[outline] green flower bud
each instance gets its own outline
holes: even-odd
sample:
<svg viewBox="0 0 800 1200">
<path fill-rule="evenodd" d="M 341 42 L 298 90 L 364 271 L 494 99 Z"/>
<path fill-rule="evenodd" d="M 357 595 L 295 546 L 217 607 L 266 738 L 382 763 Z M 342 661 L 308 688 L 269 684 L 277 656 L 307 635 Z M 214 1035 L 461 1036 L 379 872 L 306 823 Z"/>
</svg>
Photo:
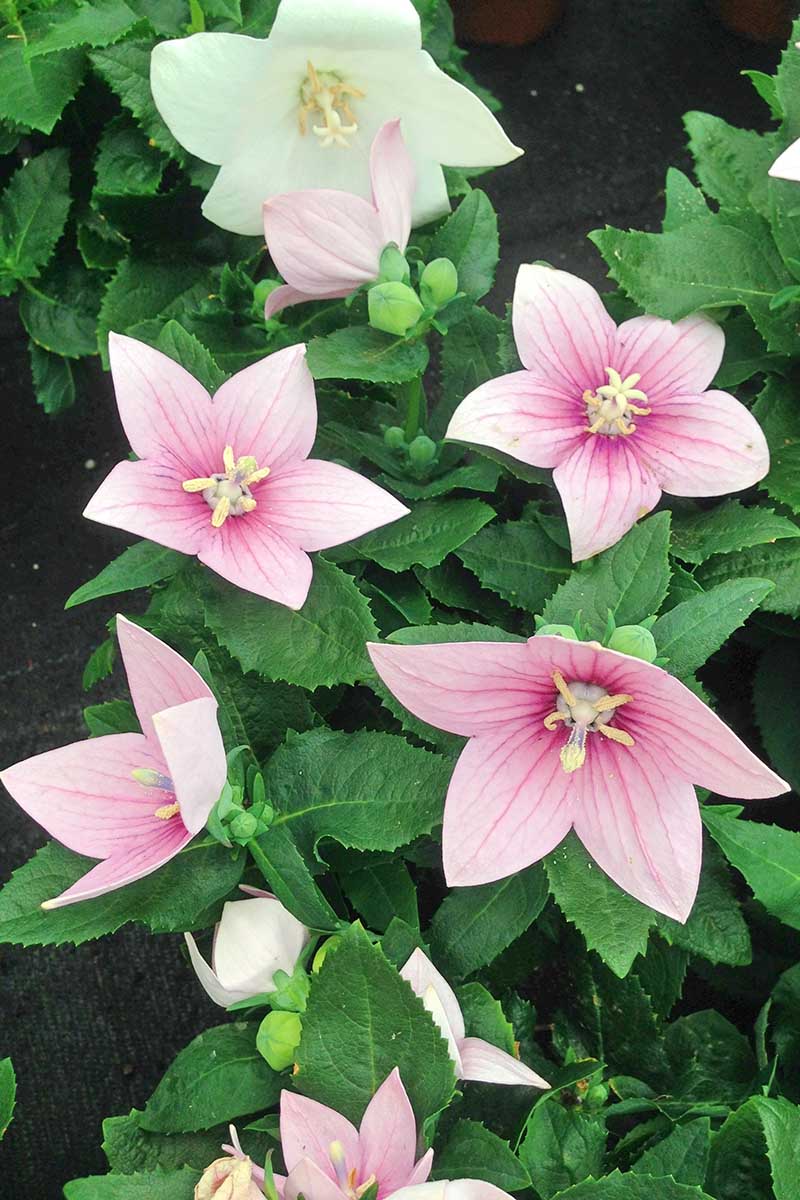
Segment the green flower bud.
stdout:
<svg viewBox="0 0 800 1200">
<path fill-rule="evenodd" d="M 384 433 L 384 442 L 386 446 L 392 449 L 399 449 L 405 445 L 405 433 L 401 426 L 392 426 L 387 428 Z"/>
<path fill-rule="evenodd" d="M 410 279 L 410 272 L 408 263 L 403 254 L 394 243 L 390 243 L 383 250 L 380 258 L 379 271 L 379 283 L 394 282 L 408 283 Z"/>
<path fill-rule="evenodd" d="M 385 282 L 372 287 L 368 293 L 368 303 L 369 321 L 372 327 L 396 336 L 403 336 L 418 322 L 424 311 L 422 303 L 413 289 L 401 282 Z"/>
<path fill-rule="evenodd" d="M 276 1071 L 284 1070 L 293 1063 L 296 1048 L 299 1044 L 302 1032 L 302 1022 L 298 1013 L 273 1011 L 267 1014 L 262 1021 L 256 1036 L 256 1048 L 272 1069 Z"/>
<path fill-rule="evenodd" d="M 639 625 L 624 625 L 617 628 L 613 633 L 608 641 L 609 648 L 651 663 L 656 659 L 658 652 L 656 644 L 652 634 L 649 630 Z"/>
<path fill-rule="evenodd" d="M 420 290 L 423 301 L 428 307 L 440 308 L 447 304 L 458 292 L 458 277 L 457 270 L 452 261 L 446 258 L 437 258 L 426 265 L 422 273 L 420 281 Z"/>
<path fill-rule="evenodd" d="M 420 434 L 413 439 L 409 446 L 409 459 L 414 466 L 420 468 L 430 465 L 434 460 L 438 451 L 437 443 L 426 435 Z"/>
<path fill-rule="evenodd" d="M 569 640 L 579 640 L 576 631 L 572 626 L 563 624 L 546 624 L 537 630 L 535 636 L 559 636 Z"/>
<path fill-rule="evenodd" d="M 599 1108 L 603 1106 L 608 1098 L 609 1093 L 608 1089 L 604 1084 L 598 1083 L 589 1087 L 584 1098 L 584 1104 L 591 1108 Z"/>
<path fill-rule="evenodd" d="M 325 940 L 318 948 L 313 958 L 311 970 L 316 975 L 321 969 L 328 953 L 337 947 L 341 939 L 337 934 Z"/>
<path fill-rule="evenodd" d="M 264 279 L 255 284 L 253 291 L 253 299 L 254 303 L 259 309 L 263 309 L 269 295 L 282 285 L 278 281 L 269 279 Z"/>
<path fill-rule="evenodd" d="M 259 832 L 259 822 L 256 816 L 250 811 L 242 811 L 235 816 L 230 822 L 228 826 L 228 832 L 230 837 L 237 841 L 247 842 Z"/>
</svg>

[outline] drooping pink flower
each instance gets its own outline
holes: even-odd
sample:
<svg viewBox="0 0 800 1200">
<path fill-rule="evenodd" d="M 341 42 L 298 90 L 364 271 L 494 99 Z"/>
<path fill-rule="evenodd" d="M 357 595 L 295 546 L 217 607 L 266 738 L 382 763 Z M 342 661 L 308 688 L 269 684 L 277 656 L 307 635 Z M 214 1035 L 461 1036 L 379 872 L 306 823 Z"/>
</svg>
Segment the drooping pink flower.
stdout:
<svg viewBox="0 0 800 1200">
<path fill-rule="evenodd" d="M 288 347 L 238 372 L 211 397 L 195 378 L 166 355 L 132 338 L 111 334 L 109 340 L 111 367 L 122 425 L 139 460 L 119 462 L 91 499 L 83 514 L 101 523 L 121 528 L 197 558 L 235 585 L 297 610 L 303 606 L 312 580 L 312 564 L 307 552 L 335 546 L 405 515 L 409 510 L 377 485 L 341 465 L 308 458 L 316 435 L 317 417 L 314 383 L 306 364 L 304 345 Z"/>
<path fill-rule="evenodd" d="M 290 305 L 313 299 L 326 299 L 346 296 L 365 283 L 376 281 L 382 251 L 390 242 L 405 250 L 411 227 L 411 217 L 416 177 L 413 162 L 402 137 L 399 119 L 384 123 L 373 141 L 370 154 L 371 203 L 353 193 L 328 189 L 311 189 L 276 195 L 263 205 L 265 238 L 273 261 L 287 283 L 269 294 L 264 311 L 267 318 Z"/>
<path fill-rule="evenodd" d="M 655 507 L 662 493 L 690 497 L 717 496 L 752 486 L 769 471 L 769 453 L 764 435 L 750 412 L 727 392 L 707 389 L 721 363 L 725 338 L 719 326 L 700 313 L 674 323 L 651 316 L 634 317 L 617 328 L 592 286 L 571 274 L 541 265 L 522 265 L 517 276 L 513 309 L 514 338 L 525 369 L 487 382 L 468 395 L 453 414 L 447 433 L 448 438 L 498 449 L 525 463 L 554 470 L 553 481 L 561 496 L 570 533 L 573 561 L 583 560 L 615 544 L 637 520 Z"/>
<path fill-rule="evenodd" d="M 699 879 L 702 843 L 701 819 L 693 784 L 735 798 L 763 798 L 786 792 L 789 786 L 757 758 L 701 700 L 662 668 L 597 645 L 538 635 L 524 643 L 488 642 L 368 646 L 373 663 L 384 683 L 411 712 L 432 725 L 470 739 L 457 761 L 445 802 L 443 837 L 444 875 L 451 886 L 476 885 L 503 878 L 534 863 L 555 848 L 572 827 L 594 860 L 620 887 L 651 907 L 684 922 L 691 910 Z"/>
<path fill-rule="evenodd" d="M 377 1090 L 367 1107 L 358 1130 L 344 1117 L 332 1109 L 311 1099 L 286 1091 L 281 1093 L 280 1124 L 282 1152 L 288 1175 L 282 1183 L 284 1200 L 296 1200 L 301 1195 L 307 1200 L 357 1200 L 367 1189 L 377 1182 L 377 1200 L 382 1200 L 403 1188 L 425 1182 L 431 1169 L 433 1154 L 432 1149 L 416 1162 L 417 1131 L 413 1110 L 396 1068 Z"/>
<path fill-rule="evenodd" d="M 525 1085 L 546 1089 L 551 1086 L 527 1066 L 501 1049 L 480 1038 L 466 1036 L 464 1018 L 456 996 L 449 984 L 422 951 L 417 947 L 400 971 L 401 975 L 421 999 L 445 1038 L 459 1079 L 501 1084 Z"/>
<path fill-rule="evenodd" d="M 63 893 L 43 904 L 43 908 L 54 908 L 104 894 L 146 876 L 168 862 L 203 828 L 227 778 L 226 756 L 216 717 L 217 702 L 208 686 L 189 663 L 153 635 L 118 614 L 117 633 L 134 705 L 143 733 L 114 734 L 90 739 L 26 759 L 0 773 L 0 779 L 18 804 L 53 837 L 76 853 L 103 860 Z"/>
</svg>

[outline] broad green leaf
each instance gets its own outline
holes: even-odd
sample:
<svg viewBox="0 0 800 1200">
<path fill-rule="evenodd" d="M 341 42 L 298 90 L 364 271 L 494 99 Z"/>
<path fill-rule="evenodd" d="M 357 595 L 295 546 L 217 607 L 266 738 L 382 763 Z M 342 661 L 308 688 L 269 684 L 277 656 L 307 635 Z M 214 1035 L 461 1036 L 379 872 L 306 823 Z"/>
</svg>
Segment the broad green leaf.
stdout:
<svg viewBox="0 0 800 1200">
<path fill-rule="evenodd" d="M 193 335 L 187 332 L 177 320 L 170 320 L 164 325 L 155 344 L 158 349 L 177 362 L 204 385 L 211 394 L 215 393 L 227 377 L 217 364 L 209 350 Z"/>
<path fill-rule="evenodd" d="M 671 1133 L 645 1152 L 632 1166 L 632 1172 L 658 1177 L 667 1175 L 680 1183 L 702 1185 L 705 1179 L 711 1138 L 710 1120 L 706 1117 L 701 1117 L 676 1126 Z"/>
<path fill-rule="evenodd" d="M 464 610 L 481 615 L 484 620 L 496 623 L 510 621 L 511 613 L 505 603 L 494 593 L 481 587 L 476 577 L 454 556 L 450 556 L 445 562 L 432 569 L 417 568 L 416 574 L 433 600 L 449 608 Z"/>
<path fill-rule="evenodd" d="M 106 271 L 115 269 L 127 252 L 127 242 L 125 238 L 107 218 L 91 209 L 85 208 L 77 222 L 76 237 L 77 246 L 86 268 Z"/>
<path fill-rule="evenodd" d="M 307 363 L 315 379 L 356 379 L 379 383 L 397 384 L 418 378 L 424 371 L 428 363 L 428 350 L 423 340 L 404 341 L 367 326 L 355 326 L 341 329 L 325 336 L 312 338 L 307 347 Z"/>
<path fill-rule="evenodd" d="M 148 1132 L 140 1126 L 141 1112 L 135 1109 L 129 1115 L 106 1118 L 103 1122 L 103 1149 L 111 1171 L 127 1175 L 140 1171 L 172 1171 L 187 1166 L 196 1171 L 203 1171 L 220 1153 L 220 1145 L 227 1140 L 228 1130 L 223 1125 L 198 1133 L 165 1135 Z"/>
<path fill-rule="evenodd" d="M 442 347 L 441 356 L 442 394 L 432 411 L 430 425 L 431 435 L 438 438 L 443 437 L 450 419 L 458 404 L 474 389 L 502 373 L 499 352 L 500 336 L 504 328 L 503 322 L 491 312 L 482 308 L 476 308 L 447 334 Z"/>
<path fill-rule="evenodd" d="M 429 500 L 458 489 L 483 492 L 494 492 L 500 473 L 500 467 L 483 458 L 474 462 L 466 463 L 445 472 L 426 482 L 421 482 L 384 475 L 378 478 L 378 482 L 406 499 L 417 500 Z"/>
<path fill-rule="evenodd" d="M 481 1038 L 513 1055 L 517 1053 L 514 1027 L 506 1017 L 500 1001 L 496 1000 L 481 983 L 471 982 L 457 988 L 457 995 L 464 1018 L 467 1036 Z"/>
<path fill-rule="evenodd" d="M 106 195 L 150 196 L 156 194 L 164 171 L 165 159 L 159 151 L 150 145 L 147 138 L 127 114 L 123 114 L 107 125 L 100 140 L 94 165 L 96 177 L 95 192 Z"/>
<path fill-rule="evenodd" d="M 761 426 L 767 440 L 770 452 L 770 471 L 760 485 L 775 500 L 790 507 L 795 513 L 800 513 L 800 409 L 792 382 L 772 375 L 758 397 L 753 409 L 753 414 Z"/>
<path fill-rule="evenodd" d="M 51 20 L 49 28 L 28 39 L 25 56 L 29 62 L 42 55 L 49 55 L 56 51 L 76 48 L 80 46 L 97 47 L 110 45 L 124 36 L 138 21 L 138 15 L 122 0 L 92 0 L 92 3 L 81 3 L 73 9 L 57 9 Z"/>
<path fill-rule="evenodd" d="M 713 1010 L 701 1010 L 680 1018 L 668 1026 L 665 1039 L 666 1052 L 671 1068 L 671 1091 L 678 1097 L 695 1101 L 716 1101 L 735 1102 L 743 1099 L 752 1091 L 757 1069 L 754 1053 L 748 1041 L 740 1031 L 719 1013 Z"/>
<path fill-rule="evenodd" d="M 606 1140 L 605 1122 L 601 1116 L 564 1108 L 555 1100 L 549 1100 L 535 1107 L 528 1121 L 519 1151 L 520 1159 L 529 1172 L 538 1195 L 547 1200 L 585 1179 L 602 1174 Z"/>
<path fill-rule="evenodd" d="M 64 1188 L 64 1200 L 191 1200 L 199 1177 L 197 1172 L 187 1168 L 178 1171 L 162 1172 L 139 1172 L 129 1175 L 112 1174 L 104 1176 L 93 1176 L 68 1182 Z"/>
<path fill-rule="evenodd" d="M 737 578 L 727 580 L 678 604 L 658 619 L 652 630 L 660 655 L 667 659 L 670 673 L 684 680 L 691 677 L 728 638 L 755 611 L 774 588 L 770 580 L 754 578 Z"/>
<path fill-rule="evenodd" d="M 709 591 L 726 582 L 733 582 L 747 576 L 752 584 L 756 578 L 762 581 L 771 581 L 775 586 L 763 595 L 760 606 L 765 612 L 777 612 L 792 615 L 800 615 L 800 542 L 790 539 L 771 545 L 756 546 L 731 554 L 714 556 L 697 568 L 697 577 L 703 588 Z"/>
<path fill-rule="evenodd" d="M 667 555 L 670 530 L 670 514 L 665 512 L 639 523 L 614 546 L 577 568 L 548 601 L 543 610 L 545 622 L 572 624 L 578 613 L 587 630 L 601 638 L 606 630 L 609 609 L 618 625 L 638 623 L 649 615 L 657 612 L 666 594 L 671 575 Z"/>
<path fill-rule="evenodd" d="M 794 1200 L 797 1186 L 798 1147 L 800 1147 L 800 1108 L 781 1098 L 762 1097 L 754 1097 L 753 1102 L 760 1117 L 765 1136 L 772 1175 L 775 1200 Z"/>
<path fill-rule="evenodd" d="M 689 952 L 676 946 L 669 944 L 663 935 L 653 934 L 648 941 L 646 952 L 635 960 L 633 970 L 644 991 L 651 1001 L 656 1014 L 665 1019 L 671 1014 L 673 1008 L 682 995 L 689 959 Z"/>
<path fill-rule="evenodd" d="M 752 958 L 751 937 L 736 896 L 730 869 L 716 846 L 706 834 L 704 839 L 703 862 L 697 896 L 690 915 L 684 925 L 662 914 L 655 914 L 658 931 L 671 945 L 682 948 L 711 962 L 735 966 L 747 966 Z"/>
<path fill-rule="evenodd" d="M 439 229 L 434 237 L 427 257 L 429 261 L 439 257 L 449 258 L 457 267 L 459 289 L 476 301 L 492 288 L 499 254 L 499 245 L 496 214 L 489 199 L 484 192 L 474 188 L 460 203 L 458 207 Z"/>
<path fill-rule="evenodd" d="M 716 1200 L 775 1200 L 777 1193 L 773 1190 L 771 1169 L 758 1097 L 753 1097 L 729 1115 L 712 1140 L 706 1183 Z M 789 1191 L 786 1195 L 786 1200 L 792 1195 Z"/>
<path fill-rule="evenodd" d="M 40 903 L 62 893 L 97 862 L 77 855 L 53 841 L 44 846 L 25 864 L 16 870 L 0 894 L 0 942 L 24 945 L 80 944 L 112 932 L 130 920 L 146 924 L 154 933 L 197 928 L 208 924 L 209 907 L 222 900 L 238 884 L 244 865 L 243 855 L 235 859 L 231 851 L 219 844 L 198 839 L 163 867 L 143 879 L 99 897 L 45 912 Z"/>
<path fill-rule="evenodd" d="M 419 919 L 416 886 L 405 863 L 399 860 L 372 863 L 365 855 L 363 865 L 340 876 L 342 886 L 350 902 L 370 929 L 383 933 L 396 916 L 412 927 L 419 927 Z"/>
<path fill-rule="evenodd" d="M 478 1179 L 486 1181 L 507 1192 L 515 1192 L 530 1187 L 531 1181 L 527 1170 L 511 1149 L 507 1142 L 478 1122 L 471 1120 L 459 1120 L 450 1133 L 443 1147 L 437 1150 L 431 1177 L 440 1180 L 463 1179 Z"/>
<path fill-rule="evenodd" d="M 11 1058 L 0 1059 L 0 1141 L 6 1132 L 11 1121 L 15 1105 L 16 1093 L 16 1078 Z"/>
<path fill-rule="evenodd" d="M 386 569 L 397 572 L 406 570 L 414 566 L 436 567 L 450 552 L 459 548 L 496 516 L 493 509 L 478 499 L 440 499 L 420 502 L 414 505 L 409 515 L 371 532 L 354 542 L 341 545 L 328 552 L 328 557 L 345 562 L 360 559 L 373 560 Z"/>
<path fill-rule="evenodd" d="M 292 837 L 287 825 L 273 827 L 255 843 L 250 843 L 250 851 L 271 890 L 281 902 L 297 919 L 312 929 L 324 931 L 335 931 L 343 924 L 323 895 L 315 881 L 308 864 L 299 851 Z"/>
<path fill-rule="evenodd" d="M 83 671 L 82 684 L 84 691 L 88 691 L 112 672 L 116 658 L 117 651 L 115 639 L 108 637 L 100 645 L 95 648 L 89 658 Z"/>
<path fill-rule="evenodd" d="M 179 1133 L 194 1132 L 268 1108 L 278 1099 L 282 1084 L 281 1076 L 273 1072 L 256 1049 L 257 1023 L 236 1022 L 207 1029 L 181 1050 L 157 1086 L 140 1117 L 141 1128 L 156 1133 Z"/>
<path fill-rule="evenodd" d="M 725 344 L 723 361 L 713 381 L 713 386 L 724 390 L 733 388 L 760 372 L 766 372 L 774 368 L 779 369 L 787 361 L 784 357 L 768 351 L 764 340 L 746 311 L 734 311 L 725 320 Z"/>
<path fill-rule="evenodd" d="M 29 346 L 32 378 L 37 402 L 49 415 L 61 412 L 71 407 L 75 403 L 76 393 L 72 364 L 59 355 L 48 352 L 31 340 Z"/>
<path fill-rule="evenodd" d="M 326 957 L 319 973 L 312 980 L 293 1081 L 298 1090 L 331 1107 L 353 1121 L 359 1121 L 371 1096 L 397 1066 L 419 1122 L 443 1108 L 452 1097 L 455 1081 L 447 1044 L 421 1002 L 387 959 L 378 945 L 373 945 L 359 927 L 352 928 Z"/>
<path fill-rule="evenodd" d="M 143 540 L 132 545 L 102 570 L 97 576 L 80 587 L 69 597 L 64 606 L 68 609 L 95 599 L 148 586 L 172 576 L 187 563 L 187 556 L 149 541 Z"/>
<path fill-rule="evenodd" d="M 727 499 L 712 510 L 700 510 L 689 514 L 682 512 L 673 513 L 672 524 L 671 552 L 686 563 L 699 564 L 716 554 L 727 553 L 766 543 L 772 543 L 780 539 L 800 537 L 800 525 L 766 507 L 745 507 L 738 499 Z"/>
<path fill-rule="evenodd" d="M 532 924 L 543 909 L 547 896 L 547 886 L 543 871 L 538 864 L 495 883 L 454 889 L 447 895 L 432 919 L 429 935 L 432 951 L 443 972 L 452 980 L 462 978 L 490 963 Z"/>
<path fill-rule="evenodd" d="M 119 44 L 92 51 L 89 56 L 94 67 L 124 105 L 134 116 L 148 138 L 152 138 L 155 145 L 181 163 L 185 161 L 185 153 L 172 136 L 157 111 L 151 92 L 149 79 L 150 57 L 154 41 L 127 40 Z M 50 56 L 42 62 L 51 62 Z"/>
<path fill-rule="evenodd" d="M 698 1187 L 677 1182 L 670 1178 L 631 1173 L 623 1174 L 617 1170 L 601 1179 L 587 1179 L 558 1195 L 558 1200 L 713 1200 L 705 1191 Z"/>
<path fill-rule="evenodd" d="M 350 576 L 324 559 L 315 557 L 314 575 L 308 598 L 301 610 L 295 611 L 214 579 L 210 587 L 206 605 L 206 623 L 224 647 L 238 660 L 245 671 L 253 670 L 269 679 L 286 681 L 309 689 L 341 683 L 352 683 L 372 674 L 364 643 L 377 638 L 378 632 L 367 601 Z"/>
<path fill-rule="evenodd" d="M 689 148 L 695 160 L 695 170 L 703 190 L 724 206 L 743 209 L 753 203 L 753 190 L 764 187 L 768 170 L 776 154 L 769 141 L 757 132 L 732 126 L 720 118 L 708 113 L 694 111 L 686 114 L 683 119 L 689 138 Z"/>
<path fill-rule="evenodd" d="M 0 118 L 32 128 L 46 134 L 51 133 L 64 108 L 77 91 L 85 71 L 86 63 L 84 54 L 79 50 L 68 50 L 26 62 L 26 43 L 17 26 L 0 27 Z M 25 15 L 25 29 L 29 38 L 41 31 L 46 31 L 50 25 L 48 13 L 44 12 Z"/>
<path fill-rule="evenodd" d="M 609 967 L 620 977 L 627 975 L 637 955 L 646 953 L 649 930 L 657 916 L 652 910 L 623 891 L 591 859 L 575 835 L 571 834 L 544 860 L 552 894 L 567 919 L 575 925 L 582 935 L 589 949 L 597 951 Z"/>
<path fill-rule="evenodd" d="M 91 737 L 104 736 L 115 733 L 141 732 L 141 728 L 132 704 L 128 701 L 122 700 L 114 700 L 91 706 L 84 709 L 83 716 Z"/>
<path fill-rule="evenodd" d="M 31 339 L 44 350 L 69 358 L 79 358 L 97 353 L 96 325 L 100 300 L 100 282 L 94 274 L 85 271 L 76 264 L 64 269 L 55 262 L 47 271 L 45 276 L 35 284 L 25 280 L 20 298 L 20 316 Z"/>
<path fill-rule="evenodd" d="M 704 823 L 732 865 L 741 872 L 755 896 L 772 915 L 793 928 L 800 929 L 800 834 L 770 824 L 741 820 L 729 812 L 719 811 L 715 806 L 704 806 L 703 811 Z"/>
<path fill-rule="evenodd" d="M 0 197 L 0 274 L 7 273 L 16 279 L 35 278 L 47 262 L 63 232 L 71 202 L 69 191 L 70 178 L 67 151 L 61 147 L 40 153 L 17 170 Z M 8 81 L 2 71 L 3 39 L 0 33 L 0 70 L 5 88 Z"/>
<path fill-rule="evenodd" d="M 669 232 L 696 221 L 704 219 L 709 213 L 708 204 L 701 190 L 693 185 L 686 175 L 675 167 L 670 167 L 667 171 L 665 187 L 665 213 L 662 226 L 663 232 Z"/>
<path fill-rule="evenodd" d="M 773 766 L 792 786 L 795 791 L 800 791 L 800 747 L 794 733 L 800 728 L 800 656 L 794 643 L 783 639 L 774 639 L 760 659 L 754 682 L 753 699 L 756 717 L 764 744 Z"/>
<path fill-rule="evenodd" d="M 123 260 L 107 287 L 103 299 L 98 320 L 98 336 L 104 367 L 108 367 L 106 343 L 109 330 L 124 333 L 143 320 L 151 318 L 161 318 L 165 321 L 178 313 L 189 298 L 201 299 L 208 292 L 208 277 L 206 267 L 184 261 L 173 263 L 166 261 L 158 262 L 132 257 Z"/>
<path fill-rule="evenodd" d="M 530 613 L 538 613 L 558 584 L 564 582 L 571 572 L 570 556 L 548 536 L 537 522 L 521 520 L 492 525 L 482 530 L 461 546 L 457 553 L 463 564 L 475 574 L 483 586 L 496 592 L 509 603 Z"/>
</svg>

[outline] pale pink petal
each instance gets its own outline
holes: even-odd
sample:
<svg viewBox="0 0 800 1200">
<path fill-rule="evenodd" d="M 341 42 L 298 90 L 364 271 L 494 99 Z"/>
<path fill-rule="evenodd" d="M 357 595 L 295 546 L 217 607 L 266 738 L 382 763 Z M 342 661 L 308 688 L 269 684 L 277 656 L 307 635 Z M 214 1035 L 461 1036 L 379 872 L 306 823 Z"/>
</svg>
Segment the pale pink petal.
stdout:
<svg viewBox="0 0 800 1200">
<path fill-rule="evenodd" d="M 516 343 L 522 362 L 539 380 L 572 388 L 578 401 L 586 389 L 593 389 L 606 382 L 605 367 L 613 366 L 612 353 L 615 344 L 616 328 L 596 292 L 588 283 L 569 273 L 546 266 L 525 264 L 519 268 L 513 302 L 513 324 Z"/>
<path fill-rule="evenodd" d="M 637 456 L 646 464 L 665 493 L 682 496 L 716 496 L 750 487 L 764 477 L 769 469 L 769 452 L 764 434 L 752 414 L 731 395 L 720 391 L 708 391 L 696 396 L 681 395 L 660 403 L 650 416 L 641 418 L 635 435 Z"/>
<path fill-rule="evenodd" d="M 117 613 L 116 630 L 132 700 L 142 729 L 147 736 L 156 737 L 152 719 L 153 714 L 174 706 L 201 699 L 214 699 L 212 691 L 196 670 L 179 654 L 153 634 Z"/>
<path fill-rule="evenodd" d="M 202 956 L 191 933 L 185 931 L 184 936 L 191 963 L 199 981 L 206 993 L 212 1001 L 223 1008 L 248 998 L 257 993 L 244 989 L 237 989 L 224 986 L 220 981 L 216 973 Z"/>
<path fill-rule="evenodd" d="M 155 788 L 147 788 L 134 779 L 132 772 L 137 769 L 148 769 L 164 775 L 166 767 L 155 747 L 141 733 L 111 734 L 40 754 L 11 766 L 0 774 L 0 780 L 19 805 L 53 837 L 76 853 L 105 858 L 116 851 L 122 851 L 148 840 L 161 824 L 154 816 L 155 808 L 172 801 L 173 796 Z"/>
<path fill-rule="evenodd" d="M 447 886 L 472 886 L 501 879 L 538 861 L 561 841 L 572 825 L 573 793 L 569 776 L 561 768 L 559 735 L 542 729 L 541 721 L 515 720 L 500 731 L 482 734 L 469 742 L 457 762 L 445 802 L 443 834 L 443 863 Z"/>
<path fill-rule="evenodd" d="M 217 443 L 216 461 L 220 461 L 225 445 L 232 445 L 236 457 L 254 455 L 260 468 L 267 467 L 274 470 L 287 463 L 307 457 L 316 436 L 317 413 L 314 383 L 305 360 L 305 346 L 301 344 L 282 349 L 243 369 L 221 386 L 214 398 Z"/>
<path fill-rule="evenodd" d="M 341 1142 L 348 1166 L 356 1166 L 359 1160 L 359 1136 L 354 1126 L 343 1116 L 334 1110 L 316 1101 L 301 1095 L 284 1090 L 281 1094 L 280 1109 L 280 1127 L 282 1152 L 287 1171 L 291 1173 L 300 1161 L 308 1158 L 321 1169 L 329 1179 L 334 1180 L 335 1174 L 330 1158 L 330 1147 L 332 1142 Z"/>
<path fill-rule="evenodd" d="M 463 1067 L 462 1079 L 499 1084 L 532 1086 L 542 1089 L 549 1089 L 550 1084 L 524 1064 L 506 1052 L 482 1039 L 471 1037 L 463 1039 L 460 1048 Z"/>
<path fill-rule="evenodd" d="M 393 1194 L 392 1200 L 510 1200 L 509 1195 L 494 1185 L 480 1180 L 460 1179 L 454 1181 L 440 1180 L 403 1188 Z"/>
<path fill-rule="evenodd" d="M 374 1176 L 379 1186 L 379 1197 L 384 1197 L 407 1183 L 415 1165 L 417 1137 L 416 1122 L 411 1105 L 396 1067 L 374 1094 L 365 1111 L 359 1131 L 360 1143 L 360 1168 L 358 1176 L 360 1182 Z"/>
<path fill-rule="evenodd" d="M 800 181 L 800 138 L 783 151 L 773 163 L 768 171 L 769 175 L 778 178 L 797 182 Z"/>
<path fill-rule="evenodd" d="M 303 292 L 289 285 L 283 285 L 273 290 L 269 295 L 265 303 L 265 318 L 269 319 L 285 308 L 301 303 L 319 300 L 338 298 L 345 296 L 354 289 L 348 287 L 323 293 L 312 294 Z"/>
<path fill-rule="evenodd" d="M 652 316 L 637 317 L 624 322 L 617 331 L 617 345 L 612 364 L 623 378 L 633 373 L 641 374 L 641 380 L 634 386 L 647 394 L 647 401 L 636 401 L 640 405 L 655 405 L 677 394 L 695 394 L 703 392 L 715 377 L 723 357 L 725 341 L 724 333 L 717 323 L 703 314 L 694 314 L 675 323 Z"/>
<path fill-rule="evenodd" d="M 416 173 L 413 161 L 402 135 L 400 119 L 385 123 L 375 136 L 370 153 L 370 174 L 372 187 L 373 201 L 378 211 L 384 245 L 393 241 L 401 250 L 405 250 L 411 229 L 412 209 L 416 180 Z"/>
<path fill-rule="evenodd" d="M 434 1157 L 434 1151 L 431 1147 L 417 1162 L 407 1181 L 407 1186 L 409 1187 L 425 1183 L 431 1171 Z"/>
<path fill-rule="evenodd" d="M 303 1158 L 290 1171 L 283 1184 L 283 1200 L 341 1200 L 346 1200 L 345 1195 L 336 1183 L 315 1162 L 308 1158 Z"/>
<path fill-rule="evenodd" d="M 455 410 L 445 436 L 450 439 L 492 447 L 532 466 L 555 467 L 582 443 L 587 425 L 586 405 L 562 383 L 542 381 L 529 371 L 517 371 L 489 381 L 468 394 Z"/>
<path fill-rule="evenodd" d="M 293 609 L 300 609 L 306 600 L 312 579 L 312 563 L 306 553 L 271 527 L 267 516 L 259 508 L 243 516 L 229 518 L 220 529 L 209 528 L 209 535 L 198 556 L 200 561 L 236 585 Z"/>
<path fill-rule="evenodd" d="M 429 986 L 433 986 L 440 1000 L 456 1041 L 460 1042 L 465 1037 L 465 1029 L 462 1011 L 455 994 L 449 984 L 421 949 L 416 948 L 400 970 L 400 974 L 409 984 L 417 996 L 422 997 Z"/>
<path fill-rule="evenodd" d="M 570 535 L 572 559 L 577 562 L 590 557 L 618 542 L 638 520 L 652 510 L 660 499 L 661 490 L 636 447 L 630 446 L 631 436 L 586 435 L 586 441 L 554 471 L 553 480 L 561 496 Z"/>
<path fill-rule="evenodd" d="M 320 550 L 346 542 L 407 515 L 410 510 L 381 487 L 346 467 L 322 460 L 308 459 L 283 468 L 268 477 L 255 492 L 265 518 L 280 535 L 307 551 Z"/>
<path fill-rule="evenodd" d="M 376 671 L 393 694 L 405 707 L 426 722 L 453 733 L 469 735 L 502 727 L 509 721 L 524 720 L 546 715 L 552 688 L 532 670 L 529 654 L 523 643 L 484 642 L 460 642 L 409 646 L 369 643 L 367 648 Z"/>
<path fill-rule="evenodd" d="M 210 519 L 210 510 L 199 494 L 187 494 L 180 486 L 184 478 L 199 477 L 187 467 L 166 460 L 162 461 L 123 461 L 116 465 L 91 498 L 82 514 L 89 519 L 142 536 L 174 550 L 189 554 L 196 553 Z"/>
<path fill-rule="evenodd" d="M 214 451 L 212 405 L 208 392 L 196 379 L 170 357 L 138 340 L 111 332 L 109 336 L 109 360 L 120 417 L 131 447 L 139 458 L 174 459 L 183 465 L 186 478 L 200 477 L 210 470 Z"/>
<path fill-rule="evenodd" d="M 423 1006 L 430 1015 L 443 1038 L 447 1043 L 448 1053 L 454 1068 L 456 1078 L 460 1078 L 462 1074 L 462 1066 L 459 1048 L 459 1044 L 437 991 L 433 984 L 429 984 L 424 990 L 421 995 Z"/>
<path fill-rule="evenodd" d="M 153 725 L 166 762 L 183 823 L 192 835 L 204 827 L 211 811 L 219 798 L 227 776 L 227 766 L 225 750 L 217 719 L 217 701 L 213 696 L 190 701 L 153 714 Z"/>
</svg>

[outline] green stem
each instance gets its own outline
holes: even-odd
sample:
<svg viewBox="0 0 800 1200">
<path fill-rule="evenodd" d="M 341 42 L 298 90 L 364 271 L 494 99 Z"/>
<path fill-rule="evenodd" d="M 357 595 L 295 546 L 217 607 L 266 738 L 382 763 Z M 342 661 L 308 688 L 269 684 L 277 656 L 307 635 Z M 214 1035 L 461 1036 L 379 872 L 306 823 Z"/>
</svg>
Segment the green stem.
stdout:
<svg viewBox="0 0 800 1200">
<path fill-rule="evenodd" d="M 424 427 L 426 412 L 425 395 L 421 376 L 406 383 L 401 388 L 401 395 L 405 404 L 405 411 L 404 430 L 406 441 L 410 443 Z"/>
<path fill-rule="evenodd" d="M 254 861 L 268 885 L 270 884 L 268 872 L 270 867 L 269 861 L 254 838 L 247 843 L 247 847 Z"/>
</svg>

